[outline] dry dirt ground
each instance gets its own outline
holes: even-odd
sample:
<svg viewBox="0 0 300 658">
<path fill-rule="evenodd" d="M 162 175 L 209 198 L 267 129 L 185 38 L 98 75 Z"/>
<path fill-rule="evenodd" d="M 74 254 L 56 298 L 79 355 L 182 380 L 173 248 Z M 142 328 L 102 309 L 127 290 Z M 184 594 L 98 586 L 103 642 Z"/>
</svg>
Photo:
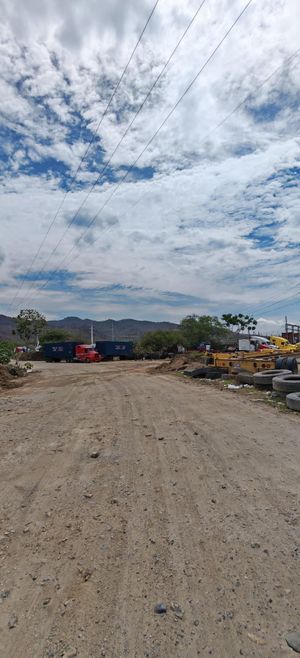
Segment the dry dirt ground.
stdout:
<svg viewBox="0 0 300 658">
<path fill-rule="evenodd" d="M 288 630 L 300 630 L 299 513 L 300 483 L 300 414 L 283 414 L 229 392 L 223 392 L 169 375 L 147 373 L 150 364 L 136 363 L 94 364 L 37 364 L 24 387 L 0 395 L 1 458 L 0 597 L 0 653 L 2 658 L 96 658 L 104 656 L 108 658 L 227 658 L 248 657 L 279 658 L 296 655 L 283 639 Z M 167 605 L 167 613 L 158 615 L 153 610 L 157 602 Z"/>
</svg>

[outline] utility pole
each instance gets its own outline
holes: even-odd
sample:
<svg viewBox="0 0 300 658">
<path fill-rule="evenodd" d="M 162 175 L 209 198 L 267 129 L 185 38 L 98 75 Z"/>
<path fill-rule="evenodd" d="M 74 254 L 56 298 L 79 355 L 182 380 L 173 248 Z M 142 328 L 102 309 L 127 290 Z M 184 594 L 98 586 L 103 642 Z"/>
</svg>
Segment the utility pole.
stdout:
<svg viewBox="0 0 300 658">
<path fill-rule="evenodd" d="M 114 323 L 113 325 L 114 321 L 112 319 L 111 322 L 111 340 L 114 341 Z"/>
<path fill-rule="evenodd" d="M 94 337 L 93 328 L 93 324 L 91 324 L 90 333 L 91 331 L 91 345 L 95 344 L 94 343 Z"/>
</svg>

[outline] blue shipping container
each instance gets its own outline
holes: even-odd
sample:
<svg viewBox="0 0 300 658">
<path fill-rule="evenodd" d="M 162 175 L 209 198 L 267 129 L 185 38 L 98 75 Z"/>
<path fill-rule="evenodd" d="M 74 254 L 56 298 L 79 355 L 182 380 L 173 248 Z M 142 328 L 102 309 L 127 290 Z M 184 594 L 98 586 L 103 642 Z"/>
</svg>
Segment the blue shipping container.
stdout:
<svg viewBox="0 0 300 658">
<path fill-rule="evenodd" d="M 69 360 L 73 359 L 76 345 L 81 344 L 77 341 L 67 341 L 65 342 L 48 343 L 43 345 L 43 353 L 46 361 L 54 361 Z"/>
<path fill-rule="evenodd" d="M 108 357 L 133 358 L 133 343 L 128 341 L 96 341 L 96 349 L 101 356 L 105 358 Z"/>
</svg>

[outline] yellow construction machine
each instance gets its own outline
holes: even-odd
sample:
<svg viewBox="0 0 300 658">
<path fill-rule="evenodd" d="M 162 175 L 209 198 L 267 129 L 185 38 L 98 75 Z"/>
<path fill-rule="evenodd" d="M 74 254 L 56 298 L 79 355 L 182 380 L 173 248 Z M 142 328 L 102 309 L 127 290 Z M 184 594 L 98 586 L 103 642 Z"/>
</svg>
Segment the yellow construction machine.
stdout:
<svg viewBox="0 0 300 658">
<path fill-rule="evenodd" d="M 286 352 L 290 352 L 294 353 L 300 351 L 300 343 L 293 344 L 289 343 L 287 339 L 280 336 L 270 336 L 270 342 L 278 348 Z"/>
</svg>

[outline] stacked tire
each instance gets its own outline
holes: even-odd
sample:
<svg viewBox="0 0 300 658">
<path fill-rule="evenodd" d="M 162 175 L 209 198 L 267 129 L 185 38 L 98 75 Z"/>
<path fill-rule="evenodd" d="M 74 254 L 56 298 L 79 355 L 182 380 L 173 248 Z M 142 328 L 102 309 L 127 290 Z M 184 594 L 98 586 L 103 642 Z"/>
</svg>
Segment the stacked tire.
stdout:
<svg viewBox="0 0 300 658">
<path fill-rule="evenodd" d="M 300 411 L 300 374 L 282 374 L 273 379 L 273 389 L 277 392 L 283 395 L 286 395 L 286 403 L 289 408 L 296 411 Z"/>
<path fill-rule="evenodd" d="M 292 375 L 292 371 L 287 369 L 286 370 L 276 369 L 270 369 L 261 372 L 255 373 L 253 377 L 253 381 L 255 386 L 261 388 L 272 388 L 274 379 L 280 376 L 285 376 Z"/>
<path fill-rule="evenodd" d="M 276 357 L 275 362 L 276 369 L 278 369 L 282 371 L 285 369 L 291 370 L 292 374 L 297 374 L 298 372 L 298 363 L 296 358 L 294 357 L 287 357 L 279 356 L 281 357 Z"/>
</svg>

